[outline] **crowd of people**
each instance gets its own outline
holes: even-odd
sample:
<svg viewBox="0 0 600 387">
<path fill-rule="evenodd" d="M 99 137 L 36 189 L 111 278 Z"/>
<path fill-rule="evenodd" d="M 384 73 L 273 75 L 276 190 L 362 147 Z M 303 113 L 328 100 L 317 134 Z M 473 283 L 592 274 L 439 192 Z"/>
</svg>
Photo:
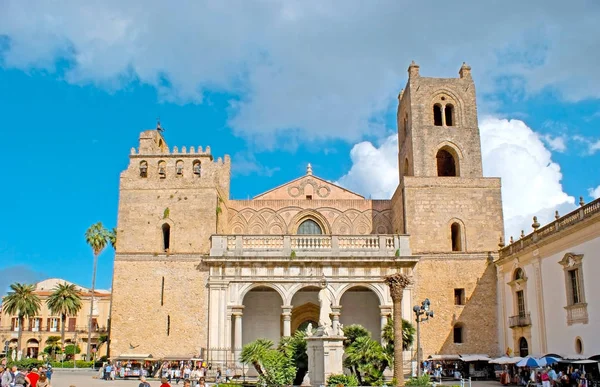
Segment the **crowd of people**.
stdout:
<svg viewBox="0 0 600 387">
<path fill-rule="evenodd" d="M 19 369 L 17 366 L 7 367 L 5 362 L 0 365 L 0 387 L 51 387 L 51 380 L 53 371 L 51 367 L 40 367 L 39 369 L 34 367 L 29 370 Z"/>
<path fill-rule="evenodd" d="M 591 374 L 570 365 L 563 369 L 558 370 L 549 366 L 545 368 L 532 369 L 524 368 L 517 368 L 514 366 L 505 366 L 499 381 L 504 385 L 514 384 L 518 386 L 536 386 L 540 385 L 544 387 L 591 387 L 591 383 L 593 379 Z"/>
</svg>

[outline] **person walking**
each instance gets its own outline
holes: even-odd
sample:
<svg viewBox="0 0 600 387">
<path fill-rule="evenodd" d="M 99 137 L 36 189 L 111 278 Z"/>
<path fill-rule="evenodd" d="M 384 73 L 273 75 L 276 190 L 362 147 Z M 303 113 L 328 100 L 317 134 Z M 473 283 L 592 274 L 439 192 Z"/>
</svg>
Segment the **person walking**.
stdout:
<svg viewBox="0 0 600 387">
<path fill-rule="evenodd" d="M 143 376 L 140 377 L 140 382 L 139 387 L 150 387 L 150 384 L 147 382 L 145 377 Z"/>
<path fill-rule="evenodd" d="M 161 383 L 160 387 L 171 387 L 171 386 L 168 382 L 167 378 L 163 377 L 162 379 L 161 377 Z"/>
<path fill-rule="evenodd" d="M 50 382 L 45 373 L 41 373 L 36 385 L 31 387 L 51 387 Z"/>
</svg>

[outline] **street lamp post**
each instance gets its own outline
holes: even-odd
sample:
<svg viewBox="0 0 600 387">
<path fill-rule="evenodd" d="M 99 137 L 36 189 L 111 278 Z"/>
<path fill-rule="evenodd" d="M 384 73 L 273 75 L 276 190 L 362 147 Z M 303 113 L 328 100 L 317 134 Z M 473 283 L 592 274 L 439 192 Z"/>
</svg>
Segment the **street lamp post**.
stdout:
<svg viewBox="0 0 600 387">
<path fill-rule="evenodd" d="M 421 304 L 421 306 L 415 305 L 413 308 L 416 317 L 417 329 L 417 377 L 421 376 L 421 357 L 420 334 L 420 323 L 434 317 L 434 312 L 430 308 L 430 302 L 427 297 Z"/>
</svg>

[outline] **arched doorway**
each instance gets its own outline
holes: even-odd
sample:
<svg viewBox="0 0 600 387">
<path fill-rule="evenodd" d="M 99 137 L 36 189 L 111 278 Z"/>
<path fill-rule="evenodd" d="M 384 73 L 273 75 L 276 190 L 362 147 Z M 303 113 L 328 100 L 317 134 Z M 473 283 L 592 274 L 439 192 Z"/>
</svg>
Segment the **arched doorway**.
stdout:
<svg viewBox="0 0 600 387">
<path fill-rule="evenodd" d="M 519 340 L 519 356 L 521 357 L 525 357 L 529 355 L 528 344 L 526 338 L 522 337 Z"/>
<path fill-rule="evenodd" d="M 37 359 L 39 352 L 39 341 L 36 339 L 32 338 L 27 341 L 26 348 L 26 356 L 29 358 L 33 359 Z"/>
<path fill-rule="evenodd" d="M 243 302 L 244 307 L 243 311 L 242 334 L 242 346 L 257 339 L 262 338 L 268 339 L 277 344 L 282 334 L 282 309 L 283 301 L 281 296 L 275 289 L 265 286 L 260 286 L 250 290 L 244 297 Z"/>
<path fill-rule="evenodd" d="M 340 323 L 346 326 L 354 324 L 358 324 L 362 326 L 371 333 L 371 338 L 377 341 L 381 341 L 381 321 L 379 305 L 381 304 L 378 295 L 368 288 L 363 286 L 356 286 L 348 289 L 344 292 L 340 300 L 341 310 L 340 319 Z"/>
<path fill-rule="evenodd" d="M 319 310 L 320 310 L 318 298 L 318 293 L 321 289 L 317 287 L 312 286 L 308 287 L 305 287 L 297 291 L 292 298 L 291 303 L 293 306 L 291 320 L 291 330 L 292 336 L 296 330 L 306 330 L 308 324 L 312 324 L 312 327 L 316 329 L 318 326 Z"/>
</svg>

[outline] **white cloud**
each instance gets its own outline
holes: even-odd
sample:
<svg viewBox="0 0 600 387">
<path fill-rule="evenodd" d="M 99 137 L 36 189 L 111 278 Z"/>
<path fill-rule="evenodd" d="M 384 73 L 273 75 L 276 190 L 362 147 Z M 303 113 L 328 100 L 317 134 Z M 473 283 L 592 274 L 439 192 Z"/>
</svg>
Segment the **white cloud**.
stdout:
<svg viewBox="0 0 600 387">
<path fill-rule="evenodd" d="M 592 198 L 596 199 L 600 198 L 600 184 L 598 187 L 594 188 L 590 188 L 588 191 L 589 194 Z"/>
<path fill-rule="evenodd" d="M 521 121 L 487 117 L 480 122 L 484 176 L 502 177 L 502 192 L 506 235 L 518 237 L 522 229 L 530 233 L 533 215 L 537 216 L 540 223 L 544 224 L 553 220 L 555 210 L 564 215 L 575 207 L 574 198 L 565 193 L 561 184 L 562 176 L 559 165 L 552 161 L 550 152 L 541 140 L 539 135 Z M 351 152 L 352 166 L 349 172 L 338 180 L 339 184 L 373 198 L 390 198 L 398 183 L 397 154 L 397 136 L 392 134 L 378 148 L 366 141 L 355 145 Z"/>
<path fill-rule="evenodd" d="M 356 144 L 351 150 L 350 155 L 353 164 L 349 172 L 340 178 L 336 183 L 358 193 L 374 199 L 389 199 L 392 195 L 397 187 L 399 182 L 398 164 L 398 136 L 395 134 L 387 137 L 379 147 L 374 146 L 372 143 L 367 141 Z"/>
<path fill-rule="evenodd" d="M 272 139 L 274 134 L 292 130 L 304 141 L 331 138 L 359 141 L 364 134 L 373 130 L 373 118 L 386 109 L 405 81 L 407 64 L 414 58 L 422 67 L 422 74 L 432 76 L 455 76 L 461 63 L 466 61 L 472 64 L 478 87 L 482 93 L 501 90 L 520 96 L 550 87 L 569 101 L 600 97 L 598 64 L 600 50 L 597 29 L 600 7 L 588 2 L 567 2 L 556 0 L 486 2 L 467 0 L 458 7 L 452 2 L 437 3 L 390 0 L 379 1 L 345 0 L 322 2 L 294 0 L 243 0 L 178 2 L 176 7 L 159 0 L 29 2 L 6 0 L 0 2 L 0 61 L 4 66 L 25 69 L 34 67 L 52 69 L 58 58 L 65 59 L 71 64 L 64 78 L 73 83 L 94 83 L 112 89 L 137 81 L 156 87 L 163 98 L 183 102 L 202 101 L 205 90 L 234 94 L 230 115 L 230 125 L 238 135 Z"/>
<path fill-rule="evenodd" d="M 584 145 L 586 149 L 584 153 L 584 155 L 589 156 L 594 155 L 596 152 L 600 150 L 600 139 L 594 139 L 592 138 L 579 135 L 575 135 L 572 139 Z"/>
<path fill-rule="evenodd" d="M 563 135 L 554 137 L 548 134 L 542 136 L 542 138 L 546 144 L 550 147 L 551 150 L 556 151 L 562 153 L 566 151 L 566 136 Z"/>
</svg>

